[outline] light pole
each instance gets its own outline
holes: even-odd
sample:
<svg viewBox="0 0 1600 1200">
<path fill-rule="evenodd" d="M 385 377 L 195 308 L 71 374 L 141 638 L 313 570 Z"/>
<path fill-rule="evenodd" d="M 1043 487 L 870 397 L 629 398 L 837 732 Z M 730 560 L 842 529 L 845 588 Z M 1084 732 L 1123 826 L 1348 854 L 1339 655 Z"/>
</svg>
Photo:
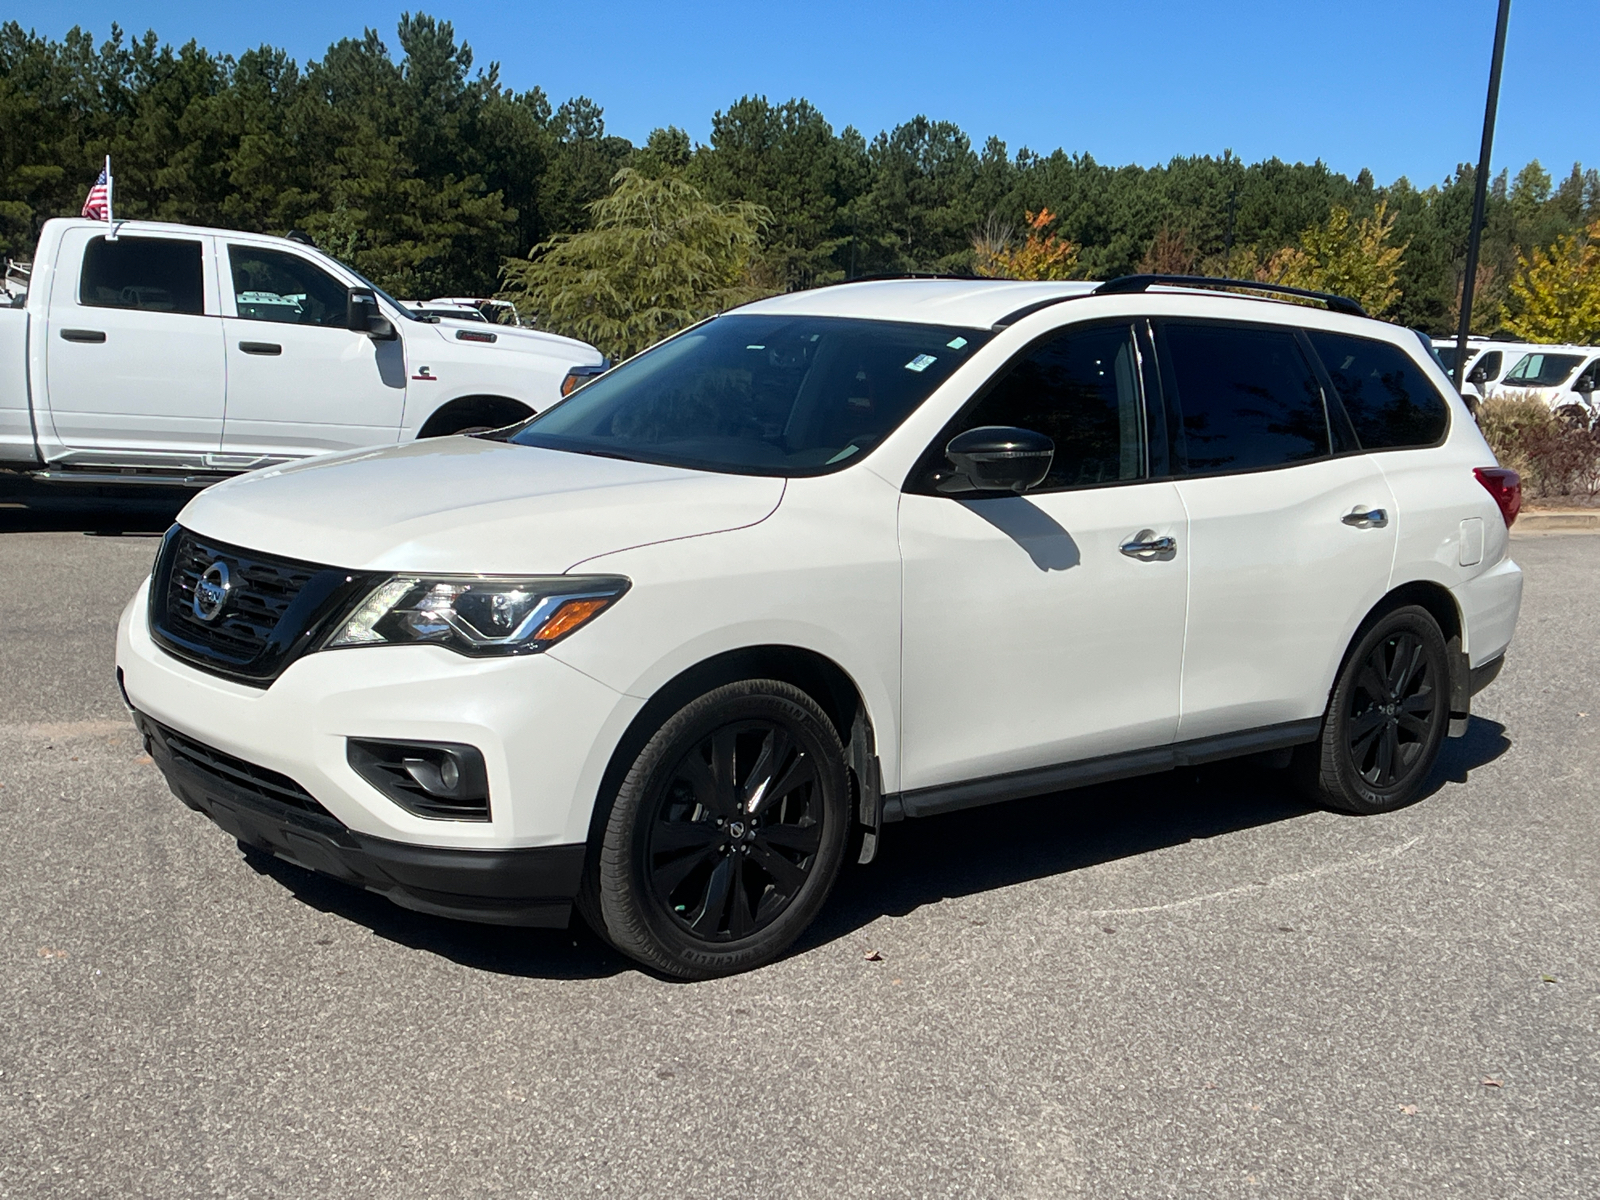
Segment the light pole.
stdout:
<svg viewBox="0 0 1600 1200">
<path fill-rule="evenodd" d="M 1474 200 L 1462 290 L 1455 361 L 1453 372 L 1455 388 L 1459 391 L 1463 388 L 1467 342 L 1469 336 L 1476 275 L 1485 211 L 1491 152 L 1510 6 L 1510 0 L 1499 0 L 1497 22 L 1487 96 L 1479 163 L 1475 180 Z"/>
</svg>

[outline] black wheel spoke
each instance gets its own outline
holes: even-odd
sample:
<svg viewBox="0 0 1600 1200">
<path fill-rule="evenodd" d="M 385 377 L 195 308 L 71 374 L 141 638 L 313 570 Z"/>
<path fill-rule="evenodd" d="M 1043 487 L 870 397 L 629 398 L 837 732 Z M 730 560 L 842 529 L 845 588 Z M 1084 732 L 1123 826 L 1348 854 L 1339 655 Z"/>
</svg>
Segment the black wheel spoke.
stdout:
<svg viewBox="0 0 1600 1200">
<path fill-rule="evenodd" d="M 657 858 L 693 848 L 705 848 L 719 839 L 722 835 L 721 831 L 709 822 L 687 821 L 662 821 L 655 828 L 651 843 L 652 854 Z"/>
<path fill-rule="evenodd" d="M 740 808 L 736 775 L 737 763 L 737 731 L 730 727 L 718 731 L 712 738 L 711 772 L 715 782 L 714 801 L 715 811 L 726 817 L 735 815 Z"/>
<path fill-rule="evenodd" d="M 796 893 L 804 883 L 807 872 L 777 852 L 762 844 L 762 839 L 758 838 L 751 852 L 751 859 L 771 877 L 779 892 L 787 897 Z"/>
<path fill-rule="evenodd" d="M 735 868 L 733 857 L 729 856 L 722 859 L 712 871 L 707 886 L 701 905 L 697 912 L 689 915 L 690 927 L 703 936 L 711 937 L 720 932 L 732 888 Z"/>
<path fill-rule="evenodd" d="M 1426 690 L 1405 698 L 1400 704 L 1400 712 L 1408 714 L 1424 714 L 1431 713 L 1434 707 L 1434 693 L 1430 690 Z"/>
<path fill-rule="evenodd" d="M 1381 727 L 1387 719 L 1385 713 L 1380 709 L 1375 707 L 1352 719 L 1349 726 L 1349 733 L 1352 745 L 1364 740 L 1375 730 Z"/>
<path fill-rule="evenodd" d="M 773 797 L 775 776 L 782 771 L 793 749 L 793 741 L 783 729 L 772 729 L 763 741 L 755 763 L 752 767 L 743 790 L 744 810 L 750 814 L 758 814 Z"/>
<path fill-rule="evenodd" d="M 1399 727 L 1420 740 L 1426 737 L 1429 726 L 1428 722 L 1416 716 L 1406 713 L 1400 713 L 1397 718 Z"/>
<path fill-rule="evenodd" d="M 821 826 L 817 824 L 803 825 L 776 824 L 762 827 L 757 840 L 770 846 L 805 854 L 814 853 L 820 846 Z"/>
<path fill-rule="evenodd" d="M 748 936 L 755 928 L 755 921 L 747 886 L 748 861 L 744 855 L 730 856 L 731 876 L 728 915 L 728 933 L 733 939 Z"/>
<path fill-rule="evenodd" d="M 1388 688 L 1381 673 L 1381 646 L 1362 668 L 1356 682 L 1358 688 L 1374 701 L 1381 701 L 1387 698 Z"/>
<path fill-rule="evenodd" d="M 1393 692 L 1394 698 L 1398 700 L 1409 691 L 1413 681 L 1417 679 L 1423 663 L 1423 645 L 1414 639 L 1402 639 L 1400 652 L 1397 656 L 1401 670 Z"/>
<path fill-rule="evenodd" d="M 698 868 L 716 856 L 717 848 L 713 843 L 685 853 L 663 865 L 655 866 L 652 875 L 652 882 L 660 895 L 669 898 L 682 882 Z"/>
<path fill-rule="evenodd" d="M 1395 761 L 1398 739 L 1395 727 L 1386 725 L 1379 735 L 1378 750 L 1376 769 L 1377 773 L 1377 782 L 1381 785 L 1392 782 L 1395 772 Z"/>
<path fill-rule="evenodd" d="M 1368 754 L 1377 740 L 1383 734 L 1385 722 L 1380 722 L 1357 739 L 1352 739 L 1351 746 L 1352 757 L 1359 766 L 1367 761 Z"/>
</svg>

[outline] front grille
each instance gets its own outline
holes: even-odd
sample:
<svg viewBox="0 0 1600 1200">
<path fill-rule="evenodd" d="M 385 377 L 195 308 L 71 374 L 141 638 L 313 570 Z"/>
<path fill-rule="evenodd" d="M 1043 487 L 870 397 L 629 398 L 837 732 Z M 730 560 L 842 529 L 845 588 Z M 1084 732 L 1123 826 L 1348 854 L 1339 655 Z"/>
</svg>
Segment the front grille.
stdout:
<svg viewBox="0 0 1600 1200">
<path fill-rule="evenodd" d="M 368 575 L 255 552 L 200 537 L 176 525 L 168 533 L 156 563 L 150 596 L 150 622 L 153 634 L 167 650 L 205 670 L 264 687 L 301 654 L 309 650 L 330 622 L 340 616 L 369 584 Z M 217 563 L 226 569 L 230 587 L 222 610 L 213 620 L 204 620 L 195 609 L 195 589 L 202 575 Z"/>
<path fill-rule="evenodd" d="M 158 738 L 170 759 L 231 788 L 331 821 L 336 819 L 300 785 L 287 776 L 242 760 L 199 742 L 155 721 L 145 718 L 146 730 Z"/>
</svg>

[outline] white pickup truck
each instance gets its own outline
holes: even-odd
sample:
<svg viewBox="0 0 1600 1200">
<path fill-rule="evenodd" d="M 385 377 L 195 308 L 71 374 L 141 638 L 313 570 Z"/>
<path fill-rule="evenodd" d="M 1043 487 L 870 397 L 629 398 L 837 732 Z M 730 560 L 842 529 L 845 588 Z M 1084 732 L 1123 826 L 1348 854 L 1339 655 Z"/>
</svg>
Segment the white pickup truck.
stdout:
<svg viewBox="0 0 1600 1200">
<path fill-rule="evenodd" d="M 584 343 L 536 330 L 417 316 L 346 265 L 298 240 L 172 224 L 58 219 L 44 224 L 25 294 L 0 309 L 0 466 L 54 480 L 207 483 L 227 475 L 329 451 L 508 425 L 542 409 L 607 365 L 601 352 Z"/>
</svg>

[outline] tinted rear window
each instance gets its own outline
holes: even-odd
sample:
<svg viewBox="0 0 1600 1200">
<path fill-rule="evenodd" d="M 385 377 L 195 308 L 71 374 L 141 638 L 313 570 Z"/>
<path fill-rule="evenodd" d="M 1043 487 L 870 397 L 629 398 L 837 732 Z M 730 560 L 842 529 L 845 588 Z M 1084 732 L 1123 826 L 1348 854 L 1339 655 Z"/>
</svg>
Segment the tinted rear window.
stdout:
<svg viewBox="0 0 1600 1200">
<path fill-rule="evenodd" d="M 1338 391 L 1363 449 L 1399 448 L 1432 445 L 1442 437 L 1449 421 L 1446 403 L 1414 360 L 1392 343 L 1316 330 L 1306 332 Z"/>
<path fill-rule="evenodd" d="M 199 315 L 203 313 L 202 250 L 199 241 L 121 236 L 113 242 L 97 236 L 85 248 L 79 292 L 81 305 L 125 308 Z"/>
<path fill-rule="evenodd" d="M 1291 330 L 1206 323 L 1171 323 L 1160 326 L 1162 379 L 1180 419 L 1174 447 L 1176 474 L 1201 474 L 1261 469 L 1300 462 L 1330 454 L 1329 435 L 1320 387 Z"/>
</svg>

